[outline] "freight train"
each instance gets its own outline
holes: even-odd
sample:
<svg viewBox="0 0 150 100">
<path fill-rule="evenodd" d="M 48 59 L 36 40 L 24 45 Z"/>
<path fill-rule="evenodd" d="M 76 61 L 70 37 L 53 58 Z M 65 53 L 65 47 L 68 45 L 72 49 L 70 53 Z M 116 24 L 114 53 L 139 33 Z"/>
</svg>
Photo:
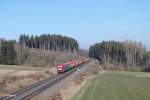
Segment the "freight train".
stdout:
<svg viewBox="0 0 150 100">
<path fill-rule="evenodd" d="M 66 63 L 60 64 L 57 65 L 57 73 L 61 74 L 66 72 L 81 65 L 82 64 L 83 64 L 89 61 L 91 59 L 83 59 L 81 60 L 73 60 Z"/>
</svg>

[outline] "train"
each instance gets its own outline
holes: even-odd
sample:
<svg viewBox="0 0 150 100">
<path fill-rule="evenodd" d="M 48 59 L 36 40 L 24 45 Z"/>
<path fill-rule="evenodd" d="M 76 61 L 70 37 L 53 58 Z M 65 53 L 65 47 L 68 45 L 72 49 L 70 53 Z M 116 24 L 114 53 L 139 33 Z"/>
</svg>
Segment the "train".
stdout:
<svg viewBox="0 0 150 100">
<path fill-rule="evenodd" d="M 90 60 L 88 57 L 87 59 L 75 60 L 70 61 L 66 63 L 58 64 L 57 67 L 57 72 L 58 74 L 62 74 L 77 67 L 89 61 Z"/>
</svg>

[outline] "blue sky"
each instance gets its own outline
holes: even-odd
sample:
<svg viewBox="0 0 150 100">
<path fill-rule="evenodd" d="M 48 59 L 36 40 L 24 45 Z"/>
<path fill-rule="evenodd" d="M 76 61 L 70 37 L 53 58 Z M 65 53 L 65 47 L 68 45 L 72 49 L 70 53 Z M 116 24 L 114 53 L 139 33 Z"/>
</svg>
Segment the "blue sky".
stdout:
<svg viewBox="0 0 150 100">
<path fill-rule="evenodd" d="M 137 40 L 135 41 L 140 41 L 145 44 L 149 49 L 150 47 L 150 5 L 150 0 L 0 0 L 0 37 L 8 39 L 18 39 L 19 35 L 23 33 L 31 34 L 52 33 L 60 34 L 73 37 L 79 41 L 81 48 L 85 48 L 87 49 L 90 45 L 103 40 L 117 40 L 122 41 L 128 39 Z"/>
</svg>

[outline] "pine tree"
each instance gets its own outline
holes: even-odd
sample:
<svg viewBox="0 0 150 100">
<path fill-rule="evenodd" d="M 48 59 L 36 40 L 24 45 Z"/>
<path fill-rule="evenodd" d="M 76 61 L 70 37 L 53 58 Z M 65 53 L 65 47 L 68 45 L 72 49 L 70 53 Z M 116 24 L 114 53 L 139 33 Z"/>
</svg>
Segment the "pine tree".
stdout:
<svg viewBox="0 0 150 100">
<path fill-rule="evenodd" d="M 6 58 L 7 54 L 6 56 L 7 52 L 7 48 L 5 40 L 4 42 L 3 40 L 1 46 L 1 50 L 0 63 L 2 64 L 6 64 Z"/>
<path fill-rule="evenodd" d="M 123 64 L 127 66 L 145 66 L 147 62 L 148 64 L 149 58 L 149 57 L 147 53 L 146 54 L 146 49 L 144 47 L 141 43 L 138 43 L 134 41 L 126 41 L 122 42 L 114 41 L 103 41 L 102 43 L 98 43 L 90 47 L 89 52 L 89 56 L 93 58 L 95 58 L 102 62 L 103 63 L 119 64 Z"/>
<path fill-rule="evenodd" d="M 19 44 L 24 45 L 30 48 L 34 48 L 41 49 L 45 51 L 46 50 L 58 51 L 63 52 L 74 52 L 79 51 L 79 46 L 78 42 L 74 39 L 69 37 L 58 35 L 43 34 L 39 36 L 35 36 L 31 35 L 32 36 L 25 35 L 21 35 L 19 40 Z"/>
<path fill-rule="evenodd" d="M 15 41 L 11 40 L 12 41 L 3 41 L 1 45 L 1 49 L 0 60 L 0 64 L 15 64 L 15 62 L 16 54 L 14 49 Z"/>
</svg>

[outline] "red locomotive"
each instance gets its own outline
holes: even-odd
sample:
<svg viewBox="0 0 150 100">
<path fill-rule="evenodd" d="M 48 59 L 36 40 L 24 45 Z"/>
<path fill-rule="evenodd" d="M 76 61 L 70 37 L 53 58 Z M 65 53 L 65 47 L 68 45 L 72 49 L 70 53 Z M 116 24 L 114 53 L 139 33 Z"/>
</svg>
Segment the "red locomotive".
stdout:
<svg viewBox="0 0 150 100">
<path fill-rule="evenodd" d="M 85 60 L 81 59 L 83 60 L 74 60 L 67 62 L 69 63 L 58 64 L 57 67 L 57 72 L 60 73 L 64 73 L 74 68 L 79 66 L 80 65 L 85 63 L 89 61 L 89 59 L 83 59 Z"/>
</svg>

